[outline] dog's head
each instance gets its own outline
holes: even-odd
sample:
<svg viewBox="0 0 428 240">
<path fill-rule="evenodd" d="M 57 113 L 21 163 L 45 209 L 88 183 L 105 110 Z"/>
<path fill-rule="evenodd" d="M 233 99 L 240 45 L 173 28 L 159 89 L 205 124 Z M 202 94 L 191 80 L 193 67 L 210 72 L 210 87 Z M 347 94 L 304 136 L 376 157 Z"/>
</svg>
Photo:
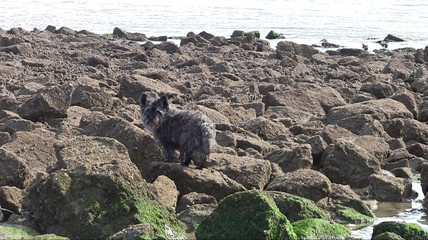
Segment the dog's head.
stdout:
<svg viewBox="0 0 428 240">
<path fill-rule="evenodd" d="M 140 113 L 144 128 L 150 132 L 153 133 L 156 128 L 160 125 L 165 115 L 169 110 L 169 105 L 168 100 L 166 96 L 162 96 L 162 97 L 158 99 L 154 99 L 150 97 L 146 94 L 142 94 L 139 101 L 140 103 Z"/>
</svg>

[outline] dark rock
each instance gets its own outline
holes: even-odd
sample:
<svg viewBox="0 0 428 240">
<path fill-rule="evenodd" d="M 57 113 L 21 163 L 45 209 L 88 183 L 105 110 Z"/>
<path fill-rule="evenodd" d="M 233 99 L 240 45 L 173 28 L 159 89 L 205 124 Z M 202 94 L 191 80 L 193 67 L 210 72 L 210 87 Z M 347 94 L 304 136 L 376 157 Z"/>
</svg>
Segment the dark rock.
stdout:
<svg viewBox="0 0 428 240">
<path fill-rule="evenodd" d="M 180 201 L 177 206 L 176 211 L 178 213 L 184 210 L 189 206 L 191 206 L 197 204 L 217 205 L 217 202 L 215 198 L 209 195 L 202 193 L 192 192 L 182 196 Z"/>
<path fill-rule="evenodd" d="M 147 37 L 143 34 L 139 33 L 130 33 L 123 30 L 117 27 L 115 27 L 113 31 L 113 35 L 119 38 L 123 38 L 134 41 L 147 41 Z"/>
<path fill-rule="evenodd" d="M 123 240 L 127 240 L 135 238 L 146 237 L 146 236 L 152 239 L 156 236 L 155 235 L 153 227 L 148 223 L 140 223 L 142 224 L 137 224 L 128 226 L 127 228 L 120 231 L 114 234 L 107 238 L 109 240 L 119 240 L 119 239 Z"/>
<path fill-rule="evenodd" d="M 394 90 L 392 86 L 390 84 L 379 82 L 376 82 L 372 83 L 367 83 L 363 84 L 360 90 L 366 92 L 373 94 L 377 99 L 386 98 L 394 94 Z"/>
<path fill-rule="evenodd" d="M 317 54 L 320 52 L 319 51 L 312 47 L 308 45 L 302 44 L 297 44 L 292 42 L 286 41 L 282 41 L 277 43 L 276 52 L 278 58 L 281 59 L 285 56 L 292 58 L 296 55 L 298 55 L 303 56 L 309 59 L 313 56 L 311 55 Z"/>
<path fill-rule="evenodd" d="M 284 35 L 281 33 L 276 32 L 272 30 L 266 35 L 266 37 L 264 38 L 269 39 L 285 39 Z"/>
<path fill-rule="evenodd" d="M 80 106 L 89 109 L 95 109 L 108 110 L 106 111 L 112 110 L 113 106 L 113 98 L 106 92 L 100 88 L 88 85 L 78 85 L 73 91 L 71 96 L 71 100 L 70 104 Z"/>
<path fill-rule="evenodd" d="M 110 65 L 110 61 L 106 58 L 101 56 L 96 55 L 89 57 L 87 64 L 88 62 L 88 65 L 95 67 L 99 65 L 101 65 L 105 67 L 105 68 L 109 68 L 111 64 Z"/>
<path fill-rule="evenodd" d="M 6 47 L 0 48 L 0 52 L 3 52 L 17 54 L 25 56 L 31 55 L 33 53 L 33 49 L 30 43 L 21 43 L 19 44 L 11 45 Z"/>
<path fill-rule="evenodd" d="M 347 48 L 343 48 L 339 50 L 339 53 L 344 56 L 358 56 L 362 54 L 365 54 L 365 51 L 363 49 Z"/>
<path fill-rule="evenodd" d="M 401 42 L 406 41 L 402 39 L 393 35 L 389 34 L 384 38 L 384 41 L 391 42 Z"/>
</svg>

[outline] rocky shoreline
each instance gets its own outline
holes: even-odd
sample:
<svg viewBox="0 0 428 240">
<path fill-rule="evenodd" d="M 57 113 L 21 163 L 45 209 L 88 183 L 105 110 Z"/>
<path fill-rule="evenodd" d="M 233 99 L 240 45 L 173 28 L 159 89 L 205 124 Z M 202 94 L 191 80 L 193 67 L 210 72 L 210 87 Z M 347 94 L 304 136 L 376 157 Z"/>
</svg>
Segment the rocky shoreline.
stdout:
<svg viewBox="0 0 428 240">
<path fill-rule="evenodd" d="M 275 214 L 272 221 L 287 222 L 284 229 L 263 229 L 271 233 L 290 239 L 315 236 L 300 235 L 301 221 L 312 219 L 341 223 L 372 220 L 375 216 L 361 199 L 374 199 L 378 201 L 406 201 L 415 197 L 410 185 L 412 176 L 421 172 L 421 183 L 424 195 L 428 190 L 428 97 L 428 49 L 401 49 L 371 54 L 361 49 L 344 49 L 322 52 L 310 46 L 281 40 L 273 50 L 267 41 L 257 38 L 255 34 L 236 30 L 230 38 L 218 37 L 205 32 L 189 34 L 180 40 L 180 46 L 168 41 L 154 44 L 142 33 L 131 33 L 115 28 L 112 35 L 98 35 L 90 32 L 50 26 L 43 30 L 28 31 L 18 28 L 0 31 L 0 209 L 0 226 L 26 226 L 45 236 L 55 234 L 69 238 L 95 238 L 128 239 L 129 235 L 160 239 L 169 238 L 167 228 L 178 237 L 184 236 L 184 230 L 196 231 L 197 237 L 210 238 L 223 229 L 217 219 L 227 219 L 228 206 L 236 204 L 248 213 L 256 206 L 271 209 Z M 202 170 L 163 161 L 165 157 L 149 133 L 142 128 L 139 113 L 138 98 L 142 92 L 168 96 L 172 103 L 183 109 L 196 109 L 208 115 L 216 125 L 218 149 L 211 156 Z M 363 188 L 360 196 L 350 189 Z M 0 238 L 9 236 L 0 227 Z M 339 237 L 349 237 L 342 228 Z M 318 222 L 309 225 L 325 226 Z M 167 40 L 161 37 L 151 40 Z"/>
</svg>

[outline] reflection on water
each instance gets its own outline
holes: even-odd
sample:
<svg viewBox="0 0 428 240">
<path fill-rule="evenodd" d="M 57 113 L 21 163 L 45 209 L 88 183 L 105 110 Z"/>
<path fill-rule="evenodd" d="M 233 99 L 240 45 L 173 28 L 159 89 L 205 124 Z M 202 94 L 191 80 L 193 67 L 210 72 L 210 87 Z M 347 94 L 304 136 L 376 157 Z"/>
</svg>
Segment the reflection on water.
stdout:
<svg viewBox="0 0 428 240">
<path fill-rule="evenodd" d="M 373 226 L 385 221 L 394 221 L 412 223 L 416 223 L 426 230 L 428 230 L 428 225 L 427 214 L 423 210 L 422 202 L 424 198 L 419 180 L 415 177 L 414 181 L 412 184 L 412 189 L 418 193 L 418 197 L 410 202 L 379 202 L 377 205 L 377 209 L 373 211 L 377 218 L 375 222 L 367 226 L 360 228 L 361 226 L 350 225 L 352 237 L 357 238 L 367 239 L 371 238 L 371 235 L 373 230 Z"/>
</svg>

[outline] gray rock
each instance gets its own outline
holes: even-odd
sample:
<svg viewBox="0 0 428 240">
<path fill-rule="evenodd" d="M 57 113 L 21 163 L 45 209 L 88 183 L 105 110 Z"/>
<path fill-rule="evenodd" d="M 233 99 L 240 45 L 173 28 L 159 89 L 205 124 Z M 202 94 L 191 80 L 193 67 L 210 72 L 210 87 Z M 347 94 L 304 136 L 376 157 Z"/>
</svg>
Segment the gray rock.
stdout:
<svg viewBox="0 0 428 240">
<path fill-rule="evenodd" d="M 400 202 L 410 198 L 412 195 L 412 191 L 411 180 L 409 179 L 398 178 L 379 174 L 373 174 L 369 179 L 369 194 L 375 199 L 379 201 L 396 201 Z"/>
<path fill-rule="evenodd" d="M 284 173 L 296 171 L 296 170 L 306 168 L 311 168 L 313 163 L 311 148 L 310 144 L 302 144 L 297 147 L 293 149 L 288 151 L 284 150 L 280 150 L 274 151 L 267 156 L 266 158 L 272 162 L 277 163 L 282 169 Z"/>
</svg>

